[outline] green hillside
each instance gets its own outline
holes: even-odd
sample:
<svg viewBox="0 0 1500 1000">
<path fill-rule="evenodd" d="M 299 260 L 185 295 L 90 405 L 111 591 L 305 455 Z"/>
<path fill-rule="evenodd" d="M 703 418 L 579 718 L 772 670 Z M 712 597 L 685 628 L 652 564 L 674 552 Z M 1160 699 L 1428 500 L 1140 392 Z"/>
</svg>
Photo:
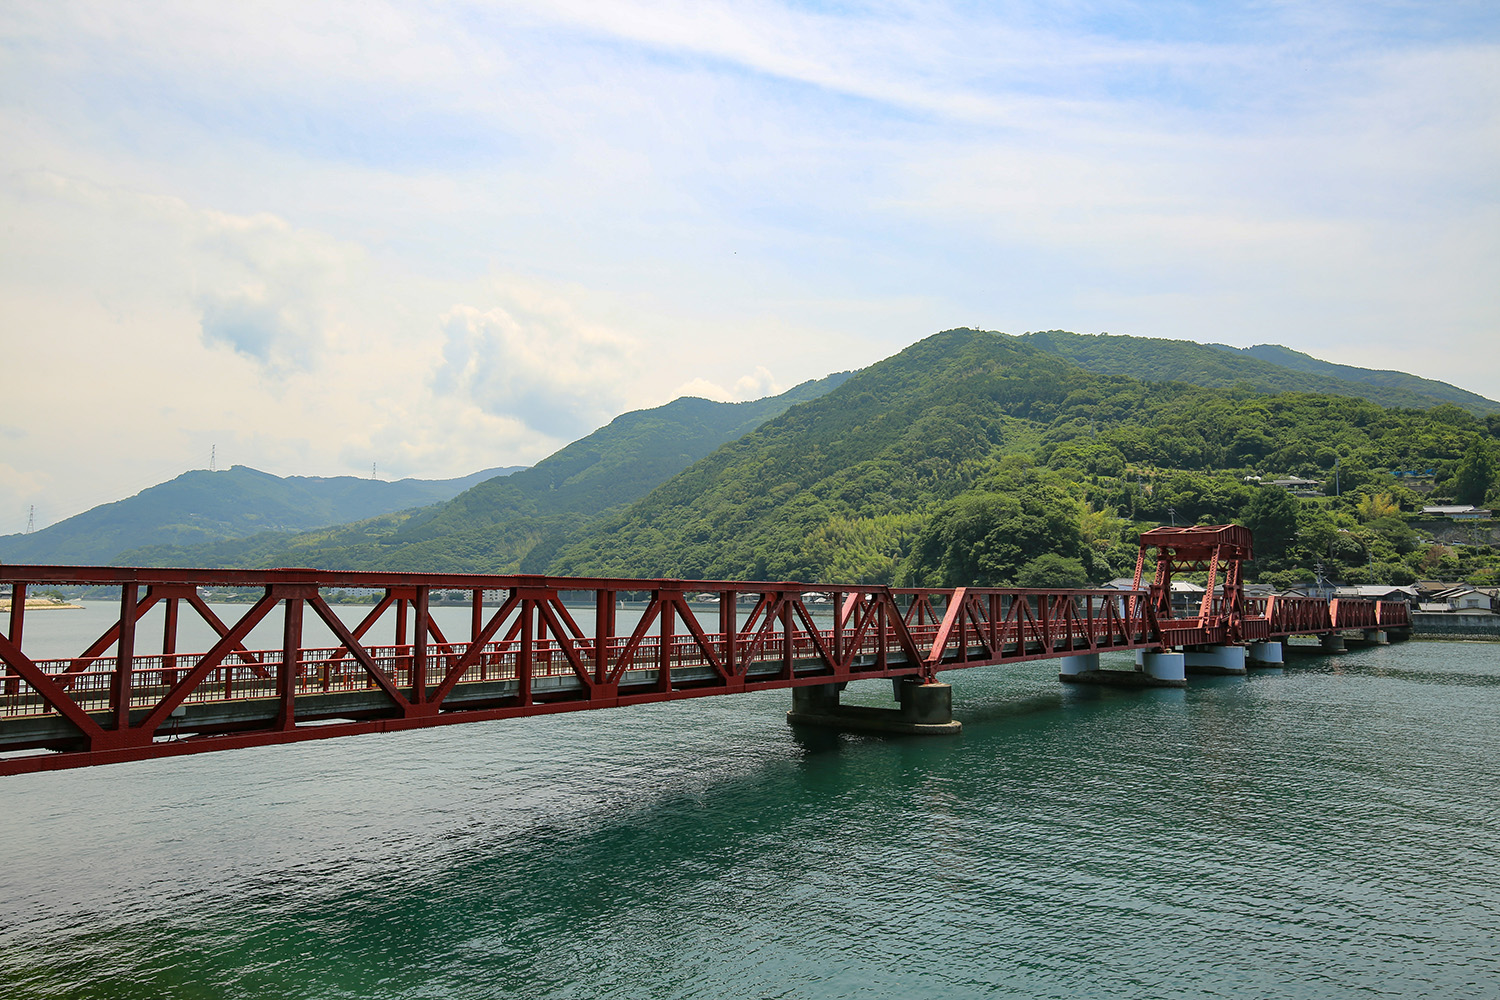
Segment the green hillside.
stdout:
<svg viewBox="0 0 1500 1000">
<path fill-rule="evenodd" d="M 858 373 L 825 397 L 790 410 L 666 483 L 621 516 L 596 526 L 552 565 L 554 572 L 698 578 L 798 579 L 890 578 L 900 540 L 919 529 L 929 503 L 966 489 L 998 454 L 1038 444 L 1035 421 L 1046 421 L 1075 387 L 1093 384 L 1098 376 L 1011 338 L 965 330 L 939 334 Z M 880 540 L 857 569 L 847 561 L 867 538 Z"/>
<path fill-rule="evenodd" d="M 514 473 L 519 467 L 492 469 L 455 479 L 435 481 L 408 479 L 392 482 L 352 477 L 279 477 L 243 466 L 221 471 L 194 470 L 126 499 L 96 507 L 36 532 L 0 537 L 0 559 L 6 562 L 72 565 L 110 563 L 123 551 L 147 545 L 192 545 L 244 538 L 266 532 L 292 532 L 364 519 L 394 511 L 446 501 L 481 482 Z"/>
<path fill-rule="evenodd" d="M 1398 514 L 1423 502 L 1388 475 L 1389 468 L 1435 467 L 1438 490 L 1451 488 L 1473 449 L 1494 449 L 1500 416 L 1484 421 L 1451 404 L 1420 410 L 1387 409 L 1360 398 L 1145 381 L 1090 372 L 1029 339 L 958 329 L 937 335 L 855 375 L 823 398 L 794 408 L 679 474 L 621 513 L 596 522 L 547 567 L 557 574 L 952 584 L 1097 582 L 1133 568 L 1135 530 L 1159 522 L 1249 522 L 1264 542 L 1255 572 L 1300 574 L 1318 558 L 1347 578 L 1386 581 L 1440 568 L 1488 573 L 1493 552 L 1443 553 L 1421 545 Z M 1302 501 L 1246 477 L 1298 474 L 1329 482 L 1338 461 L 1342 497 Z"/>
<path fill-rule="evenodd" d="M 1439 400 L 1453 403 L 1479 415 L 1500 412 L 1500 404 L 1479 395 L 1445 383 L 1391 370 L 1374 370 L 1330 363 L 1278 345 L 1261 345 L 1240 349 L 1215 344 L 1210 346 L 1225 351 L 1234 352 L 1292 370 L 1385 388 L 1415 392 Z"/>
<path fill-rule="evenodd" d="M 1176 380 L 1209 387 L 1245 386 L 1268 393 L 1291 391 L 1349 396 L 1366 399 L 1384 406 L 1426 409 L 1447 402 L 1480 416 L 1500 412 L 1500 403 L 1444 383 L 1395 372 L 1382 372 L 1327 363 L 1285 348 L 1268 345 L 1242 350 L 1224 346 L 1173 340 L 1103 334 L 1084 335 L 1061 331 L 1047 331 L 1022 335 L 1019 339 L 1068 359 L 1091 371 L 1152 381 Z"/>
<path fill-rule="evenodd" d="M 342 569 L 501 572 L 531 571 L 544 566 L 568 535 L 604 511 L 626 505 L 701 458 L 800 401 L 812 399 L 839 385 L 849 375 L 842 373 L 802 384 L 781 395 L 744 403 L 722 403 L 686 396 L 660 407 L 628 413 L 525 470 L 505 478 L 484 482 L 444 504 L 295 536 L 271 535 L 238 542 L 188 548 L 150 547 L 121 554 L 121 563 L 188 565 L 303 565 Z"/>
</svg>

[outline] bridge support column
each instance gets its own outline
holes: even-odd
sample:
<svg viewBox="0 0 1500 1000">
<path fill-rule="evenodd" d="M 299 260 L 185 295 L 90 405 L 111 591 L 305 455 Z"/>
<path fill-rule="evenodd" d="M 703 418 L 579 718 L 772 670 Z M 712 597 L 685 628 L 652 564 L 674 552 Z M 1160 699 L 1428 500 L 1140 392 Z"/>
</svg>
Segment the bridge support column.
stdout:
<svg viewBox="0 0 1500 1000">
<path fill-rule="evenodd" d="M 1137 667 L 1148 677 L 1166 686 L 1186 686 L 1185 654 L 1168 651 L 1152 652 L 1139 649 L 1136 654 Z"/>
<path fill-rule="evenodd" d="M 939 683 L 923 684 L 914 678 L 902 678 L 896 686 L 896 695 L 901 707 L 894 709 L 840 705 L 839 696 L 842 684 L 817 685 L 793 688 L 793 706 L 787 717 L 788 724 L 817 726 L 842 730 L 911 735 L 953 735 L 961 732 L 962 724 L 952 718 L 951 686 Z"/>
<path fill-rule="evenodd" d="M 1281 642 L 1267 641 L 1257 641 L 1250 644 L 1247 651 L 1247 660 L 1249 665 L 1256 666 L 1282 666 L 1285 661 Z"/>
<path fill-rule="evenodd" d="M 1380 629 L 1366 629 L 1363 633 L 1363 641 L 1369 644 L 1376 645 L 1383 645 L 1388 644 L 1388 638 L 1386 632 Z"/>
<path fill-rule="evenodd" d="M 1240 676 L 1246 674 L 1246 650 L 1244 646 L 1230 645 L 1206 645 L 1189 647 L 1183 654 L 1186 672 L 1195 674 Z"/>
<path fill-rule="evenodd" d="M 1100 667 L 1100 658 L 1098 653 L 1088 653 L 1062 657 L 1059 662 L 1059 679 L 1065 682 L 1075 681 L 1080 675 L 1098 671 Z"/>
<path fill-rule="evenodd" d="M 1096 653 L 1071 655 L 1060 658 L 1059 680 L 1065 683 L 1094 685 L 1134 689 L 1161 687 L 1186 687 L 1186 680 L 1181 664 L 1183 654 L 1136 651 L 1136 670 L 1104 669 L 1100 668 L 1100 656 Z"/>
<path fill-rule="evenodd" d="M 1320 635 L 1319 639 L 1321 651 L 1326 653 L 1346 652 L 1346 645 L 1343 636 L 1337 632 L 1331 632 Z"/>
</svg>

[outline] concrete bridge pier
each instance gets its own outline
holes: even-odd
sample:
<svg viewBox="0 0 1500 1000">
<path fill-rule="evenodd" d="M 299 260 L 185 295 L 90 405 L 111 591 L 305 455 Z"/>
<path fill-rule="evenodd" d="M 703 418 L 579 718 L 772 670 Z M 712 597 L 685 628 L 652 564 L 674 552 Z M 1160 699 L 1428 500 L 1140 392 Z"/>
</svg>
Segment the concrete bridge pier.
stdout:
<svg viewBox="0 0 1500 1000">
<path fill-rule="evenodd" d="M 1386 632 L 1380 629 L 1364 629 L 1362 635 L 1361 642 L 1368 645 L 1385 645 L 1389 642 Z"/>
<path fill-rule="evenodd" d="M 1330 632 L 1319 635 L 1320 648 L 1323 653 L 1335 653 L 1347 651 L 1343 635 L 1337 632 Z"/>
<path fill-rule="evenodd" d="M 938 683 L 922 684 L 918 678 L 896 678 L 893 683 L 898 709 L 840 705 L 839 699 L 844 683 L 803 686 L 792 689 L 793 703 L 787 718 L 788 724 L 817 726 L 842 730 L 912 735 L 954 735 L 960 733 L 963 725 L 952 717 L 951 685 Z"/>
<path fill-rule="evenodd" d="M 1191 674 L 1242 676 L 1247 673 L 1245 647 L 1237 645 L 1197 645 L 1187 647 L 1184 653 L 1186 672 Z"/>
<path fill-rule="evenodd" d="M 1065 682 L 1071 682 L 1078 679 L 1083 675 L 1100 670 L 1100 658 L 1098 653 L 1089 653 L 1061 657 L 1059 661 L 1059 679 Z"/>
<path fill-rule="evenodd" d="M 1076 654 L 1059 658 L 1059 680 L 1065 683 L 1097 685 L 1126 688 L 1168 687 L 1186 687 L 1186 680 L 1180 664 L 1182 653 L 1145 653 L 1147 660 L 1142 660 L 1142 651 L 1137 651 L 1137 670 L 1101 669 L 1099 653 Z"/>
<path fill-rule="evenodd" d="M 1281 643 L 1272 641 L 1257 641 L 1250 644 L 1247 651 L 1247 659 L 1248 665 L 1266 667 L 1284 665 L 1284 655 Z"/>
<path fill-rule="evenodd" d="M 1155 652 L 1142 650 L 1136 650 L 1136 661 L 1138 669 L 1161 686 L 1186 686 L 1186 659 L 1184 653 L 1164 650 Z"/>
</svg>

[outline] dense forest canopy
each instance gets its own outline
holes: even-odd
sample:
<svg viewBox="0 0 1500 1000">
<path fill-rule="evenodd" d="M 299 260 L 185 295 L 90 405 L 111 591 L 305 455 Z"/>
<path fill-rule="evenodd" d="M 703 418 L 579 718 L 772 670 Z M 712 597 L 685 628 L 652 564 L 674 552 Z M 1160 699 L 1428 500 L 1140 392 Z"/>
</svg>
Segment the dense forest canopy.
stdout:
<svg viewBox="0 0 1500 1000">
<path fill-rule="evenodd" d="M 1240 349 L 1224 345 L 1108 334 L 1086 335 L 1054 330 L 1022 335 L 1021 339 L 1041 349 L 1060 355 L 1091 371 L 1152 381 L 1175 380 L 1211 387 L 1241 386 L 1265 393 L 1296 392 L 1353 396 L 1388 406 L 1426 409 L 1447 402 L 1479 416 L 1500 412 L 1500 403 L 1452 385 L 1399 372 L 1373 370 L 1333 364 L 1273 344 Z"/>
<path fill-rule="evenodd" d="M 1136 532 L 1157 523 L 1248 523 L 1262 541 L 1254 572 L 1279 583 L 1299 582 L 1316 563 L 1349 581 L 1404 582 L 1439 571 L 1488 579 L 1495 565 L 1493 548 L 1422 545 L 1404 516 L 1456 491 L 1466 454 L 1492 455 L 1500 417 L 1481 418 L 1451 403 L 1423 409 L 1387 408 L 1361 398 L 1144 381 L 1087 371 L 1022 339 L 959 329 L 939 334 L 850 378 L 837 392 L 792 410 L 704 460 L 560 551 L 553 572 L 951 584 L 1035 581 L 1042 556 L 1055 573 L 1097 582 L 1132 570 Z M 1303 500 L 1265 482 L 1290 475 L 1317 480 L 1336 496 Z M 1394 471 L 1432 469 L 1428 494 L 1398 484 Z M 1496 491 L 1494 468 L 1470 458 L 1476 480 L 1488 475 L 1486 495 Z"/>
</svg>

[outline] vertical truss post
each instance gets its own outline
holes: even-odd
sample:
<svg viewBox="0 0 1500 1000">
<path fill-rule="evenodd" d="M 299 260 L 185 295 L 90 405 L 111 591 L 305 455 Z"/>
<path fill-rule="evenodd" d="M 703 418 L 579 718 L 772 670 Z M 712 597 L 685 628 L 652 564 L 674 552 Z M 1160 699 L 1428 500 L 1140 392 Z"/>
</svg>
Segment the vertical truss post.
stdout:
<svg viewBox="0 0 1500 1000">
<path fill-rule="evenodd" d="M 176 646 L 177 642 L 178 620 L 180 597 L 168 597 L 165 603 L 162 645 L 162 663 L 163 667 L 162 682 L 165 687 L 175 686 L 178 679 Z"/>
<path fill-rule="evenodd" d="M 412 652 L 411 675 L 411 704 L 419 706 L 427 702 L 427 675 L 429 655 L 430 586 L 417 587 L 413 604 L 414 621 L 413 630 L 414 647 Z"/>
<path fill-rule="evenodd" d="M 483 589 L 473 589 L 472 594 L 470 642 L 475 643 L 483 629 Z"/>
<path fill-rule="evenodd" d="M 300 595 L 295 597 L 290 596 L 284 601 L 283 650 L 281 667 L 278 677 L 278 691 L 280 702 L 278 724 L 281 731 L 289 731 L 295 728 L 295 698 L 301 657 L 303 625 L 304 600 Z"/>
<path fill-rule="evenodd" d="M 134 583 L 124 583 L 121 589 L 120 620 L 120 632 L 118 637 L 115 670 L 112 680 L 111 698 L 114 729 L 122 732 L 129 729 L 129 721 L 137 612 L 138 585 Z"/>
<path fill-rule="evenodd" d="M 783 636 L 783 653 L 782 672 L 784 677 L 790 680 L 794 675 L 794 621 L 790 601 L 784 591 L 780 596 L 778 614 L 781 619 Z"/>
<path fill-rule="evenodd" d="M 617 608 L 617 593 L 611 590 L 599 589 L 596 593 L 595 623 L 593 649 L 595 684 L 602 685 L 608 683 L 610 671 L 610 644 L 615 632 Z"/>
<path fill-rule="evenodd" d="M 534 664 L 535 626 L 534 621 L 537 615 L 536 602 L 533 598 L 523 597 L 518 603 L 519 619 L 517 623 L 520 629 L 519 637 L 520 645 L 517 656 L 517 670 L 518 692 L 521 705 L 526 706 L 532 704 L 532 676 Z M 517 587 L 517 593 L 522 592 Z"/>
<path fill-rule="evenodd" d="M 719 630 L 721 637 L 721 649 L 720 653 L 726 672 L 732 677 L 738 675 L 738 637 L 739 639 L 737 592 L 725 590 L 719 593 Z"/>
<path fill-rule="evenodd" d="M 674 619 L 675 603 L 668 592 L 657 589 L 653 596 L 660 606 L 660 641 L 658 661 L 658 671 L 656 691 L 665 692 L 671 690 L 671 665 L 672 647 L 675 634 L 675 623 Z"/>
<path fill-rule="evenodd" d="M 11 643 L 18 649 L 22 648 L 22 641 L 27 584 L 17 581 L 12 584 L 8 631 L 7 636 Z M 19 694 L 19 679 L 8 669 L 5 673 L 10 676 L 5 685 L 5 694 L 13 696 Z"/>
</svg>

